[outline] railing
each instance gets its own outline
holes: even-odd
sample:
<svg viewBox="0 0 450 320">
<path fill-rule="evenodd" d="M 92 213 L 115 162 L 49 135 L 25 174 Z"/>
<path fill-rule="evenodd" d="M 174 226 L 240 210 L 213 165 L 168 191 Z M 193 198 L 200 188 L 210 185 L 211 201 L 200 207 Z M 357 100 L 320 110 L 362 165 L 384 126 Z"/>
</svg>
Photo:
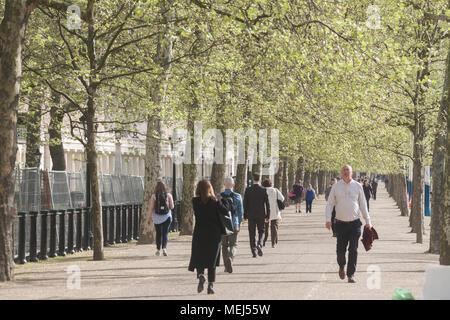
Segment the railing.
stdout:
<svg viewBox="0 0 450 320">
<path fill-rule="evenodd" d="M 19 212 L 14 223 L 14 254 L 16 263 L 21 264 L 42 260 L 92 249 L 93 238 L 90 208 L 75 208 L 77 209 L 50 210 Z M 104 245 L 108 246 L 117 243 L 124 243 L 139 239 L 139 227 L 142 211 L 142 204 L 121 204 L 123 205 L 102 206 L 102 218 Z"/>
</svg>

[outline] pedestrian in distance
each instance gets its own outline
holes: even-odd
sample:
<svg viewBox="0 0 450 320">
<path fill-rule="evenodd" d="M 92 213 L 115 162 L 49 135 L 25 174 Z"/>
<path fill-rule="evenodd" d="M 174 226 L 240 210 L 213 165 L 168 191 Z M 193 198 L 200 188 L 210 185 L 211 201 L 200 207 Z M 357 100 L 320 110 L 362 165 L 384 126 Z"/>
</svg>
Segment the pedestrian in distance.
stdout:
<svg viewBox="0 0 450 320">
<path fill-rule="evenodd" d="M 378 185 L 377 179 L 378 178 L 374 177 L 371 184 L 372 190 L 373 200 L 376 200 L 377 189 Z"/>
<path fill-rule="evenodd" d="M 197 289 L 198 293 L 203 291 L 206 279 L 204 275 L 204 270 L 208 268 L 208 285 L 207 294 L 214 294 L 213 286 L 216 276 L 216 268 L 220 263 L 220 254 L 222 230 L 222 225 L 219 216 L 222 204 L 216 197 L 211 183 L 207 180 L 200 180 L 197 185 L 194 198 L 192 200 L 193 210 L 194 208 L 195 224 L 192 238 L 191 255 L 188 270 L 193 272 L 196 268 L 199 281 Z"/>
<path fill-rule="evenodd" d="M 373 192 L 373 191 L 370 185 L 368 180 L 366 178 L 363 183 L 363 188 L 367 204 L 367 210 L 370 211 L 369 206 L 369 201 Z"/>
<path fill-rule="evenodd" d="M 312 203 L 313 201 L 316 197 L 315 190 L 313 189 L 311 184 L 309 184 L 307 189 L 306 192 L 305 198 L 306 204 L 306 213 L 311 213 L 312 207 Z"/>
<path fill-rule="evenodd" d="M 263 181 L 262 186 L 266 188 L 268 196 L 270 208 L 270 223 L 266 220 L 265 225 L 265 231 L 266 229 L 263 245 L 264 247 L 268 238 L 269 230 L 269 223 L 270 225 L 270 230 L 272 247 L 273 249 L 278 242 L 278 232 L 279 224 L 281 220 L 281 211 L 278 204 L 278 200 L 284 202 L 285 199 L 280 190 L 272 186 L 272 181 L 269 179 Z"/>
<path fill-rule="evenodd" d="M 157 250 L 155 254 L 157 256 L 162 255 L 160 251 L 162 247 L 164 257 L 167 256 L 167 250 L 168 236 L 170 227 L 172 220 L 172 211 L 174 208 L 174 204 L 172 195 L 168 191 L 168 189 L 162 181 L 158 181 L 155 187 L 154 192 L 151 197 L 150 208 L 150 214 L 148 222 L 149 225 L 153 221 L 155 227 L 156 235 L 156 242 Z"/>
<path fill-rule="evenodd" d="M 292 188 L 292 192 L 295 194 L 294 203 L 295 203 L 296 213 L 301 213 L 301 203 L 304 196 L 304 188 L 300 179 L 296 184 L 294 184 Z"/>
<path fill-rule="evenodd" d="M 237 251 L 238 240 L 238 236 L 243 218 L 244 211 L 242 198 L 240 194 L 233 191 L 234 185 L 234 181 L 232 177 L 225 177 L 224 183 L 225 191 L 217 195 L 217 199 L 224 198 L 229 198 L 233 205 L 232 217 L 233 221 L 233 231 L 234 231 L 232 235 L 222 235 L 221 241 L 222 245 L 222 252 L 225 269 L 225 272 L 232 273 L 232 264 Z"/>
<path fill-rule="evenodd" d="M 325 200 L 328 201 L 329 195 L 331 191 L 333 185 L 335 184 L 337 180 L 336 178 L 332 178 L 330 184 L 325 191 Z M 335 213 L 335 208 L 333 208 L 331 221 L 332 223 L 331 227 L 332 229 L 333 235 L 331 236 L 336 237 L 336 230 L 335 226 L 336 226 L 335 218 L 336 212 Z"/>
<path fill-rule="evenodd" d="M 250 247 L 253 257 L 256 258 L 258 253 L 259 257 L 264 255 L 262 249 L 265 232 L 265 223 L 270 221 L 270 206 L 267 191 L 265 188 L 260 185 L 260 176 L 258 173 L 254 173 L 252 179 L 252 185 L 246 188 L 244 196 L 244 221 L 248 219 L 248 226 L 250 242 Z M 256 228 L 258 231 L 258 240 L 255 244 Z"/>
<path fill-rule="evenodd" d="M 356 271 L 358 242 L 361 235 L 361 226 L 360 213 L 366 221 L 366 227 L 370 230 L 372 226 L 366 203 L 363 189 L 361 185 L 352 179 L 352 168 L 348 164 L 342 167 L 341 173 L 342 179 L 332 187 L 327 203 L 326 210 L 326 228 L 330 230 L 332 223 L 331 221 L 333 208 L 335 208 L 336 214 L 336 226 L 337 242 L 336 246 L 337 258 L 337 262 L 339 266 L 339 278 L 344 279 L 347 274 L 348 283 L 355 283 L 354 275 Z M 346 251 L 348 245 L 348 264 L 346 263 Z M 347 270 L 345 273 L 345 267 L 347 265 Z"/>
</svg>

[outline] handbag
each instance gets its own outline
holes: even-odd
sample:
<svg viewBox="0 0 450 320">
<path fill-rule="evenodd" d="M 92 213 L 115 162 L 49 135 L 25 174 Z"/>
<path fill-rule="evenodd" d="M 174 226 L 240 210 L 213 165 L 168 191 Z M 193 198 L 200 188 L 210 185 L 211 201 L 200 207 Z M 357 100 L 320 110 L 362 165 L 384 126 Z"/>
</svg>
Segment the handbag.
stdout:
<svg viewBox="0 0 450 320">
<path fill-rule="evenodd" d="M 224 206 L 221 203 L 222 199 L 221 198 L 218 202 L 218 208 L 217 212 L 221 226 L 221 234 L 224 235 L 232 235 L 234 232 L 232 217 L 232 213 L 230 211 L 226 210 Z"/>
<path fill-rule="evenodd" d="M 291 200 L 295 200 L 296 196 L 297 197 L 295 193 L 291 192 L 288 194 L 288 196 Z"/>
<path fill-rule="evenodd" d="M 278 198 L 278 191 L 277 194 L 277 203 L 279 210 L 284 210 L 285 208 L 285 203 L 279 199 Z"/>
</svg>

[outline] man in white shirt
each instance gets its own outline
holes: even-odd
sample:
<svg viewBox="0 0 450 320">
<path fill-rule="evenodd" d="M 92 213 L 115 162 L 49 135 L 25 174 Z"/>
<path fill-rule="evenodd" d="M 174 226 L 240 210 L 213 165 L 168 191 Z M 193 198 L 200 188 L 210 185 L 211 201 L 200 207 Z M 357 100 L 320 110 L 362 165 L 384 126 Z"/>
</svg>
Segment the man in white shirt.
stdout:
<svg viewBox="0 0 450 320">
<path fill-rule="evenodd" d="M 335 218 L 336 222 L 337 246 L 337 261 L 339 265 L 339 275 L 341 279 L 345 279 L 345 274 L 347 274 L 348 282 L 355 283 L 354 274 L 356 270 L 358 241 L 361 235 L 361 230 L 360 211 L 366 222 L 366 227 L 371 228 L 371 223 L 369 214 L 367 208 L 366 200 L 362 186 L 352 178 L 352 168 L 348 165 L 344 165 L 341 171 L 342 180 L 333 185 L 328 198 L 326 210 L 326 227 L 330 231 L 333 208 L 335 208 L 336 214 Z M 348 245 L 349 254 L 348 259 L 347 272 L 345 273 L 346 258 L 345 254 Z"/>
</svg>

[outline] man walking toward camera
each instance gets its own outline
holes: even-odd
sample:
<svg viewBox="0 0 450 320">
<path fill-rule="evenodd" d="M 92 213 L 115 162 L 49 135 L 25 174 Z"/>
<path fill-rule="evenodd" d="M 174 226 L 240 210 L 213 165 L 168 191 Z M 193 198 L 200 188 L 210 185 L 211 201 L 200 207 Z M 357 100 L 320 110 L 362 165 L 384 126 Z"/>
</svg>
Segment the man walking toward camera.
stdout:
<svg viewBox="0 0 450 320">
<path fill-rule="evenodd" d="M 270 208 L 268 196 L 266 189 L 259 184 L 260 180 L 260 175 L 256 173 L 253 176 L 253 184 L 245 190 L 244 199 L 244 220 L 248 220 L 248 226 L 250 242 L 250 247 L 254 258 L 256 258 L 256 251 L 260 257 L 263 255 L 262 247 L 264 241 L 265 223 L 270 221 Z M 256 228 L 258 229 L 258 240 L 257 245 L 255 244 Z"/>
<path fill-rule="evenodd" d="M 354 274 L 356 270 L 358 241 L 361 235 L 361 230 L 360 211 L 366 222 L 366 227 L 371 228 L 371 222 L 367 207 L 366 199 L 361 184 L 352 179 L 352 168 L 348 165 L 344 165 L 341 171 L 342 180 L 333 185 L 328 198 L 326 210 L 326 228 L 330 230 L 332 223 L 332 212 L 334 207 L 336 214 L 335 218 L 336 222 L 335 229 L 336 227 L 337 243 L 336 249 L 337 255 L 337 260 L 339 267 L 339 277 L 344 280 L 347 273 L 348 283 L 355 283 Z M 348 257 L 347 272 L 345 273 L 346 258 L 345 253 L 348 245 Z"/>
</svg>

